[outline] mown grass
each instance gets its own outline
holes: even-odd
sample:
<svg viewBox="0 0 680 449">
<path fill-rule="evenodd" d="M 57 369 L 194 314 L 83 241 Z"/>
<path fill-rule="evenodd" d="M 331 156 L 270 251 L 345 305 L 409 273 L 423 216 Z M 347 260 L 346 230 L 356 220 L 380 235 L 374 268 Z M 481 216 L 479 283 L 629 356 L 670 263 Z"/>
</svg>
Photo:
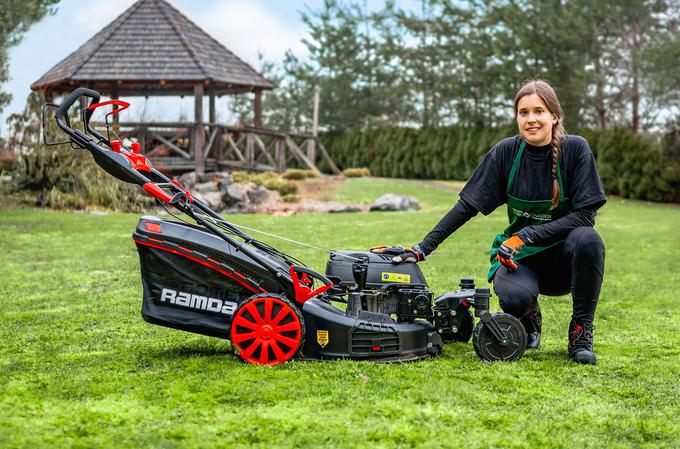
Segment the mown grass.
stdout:
<svg viewBox="0 0 680 449">
<path fill-rule="evenodd" d="M 232 354 L 226 341 L 148 325 L 141 320 L 138 259 L 130 235 L 139 216 L 131 214 L 96 215 L 14 208 L 0 211 L 0 298 L 0 447 L 377 447 L 562 448 L 585 447 L 679 447 L 680 431 L 677 414 L 680 409 L 680 306 L 676 296 L 680 280 L 679 207 L 611 199 L 599 215 L 597 227 L 607 246 L 607 269 L 596 321 L 597 366 L 578 366 L 566 361 L 566 333 L 571 307 L 569 297 L 542 298 L 545 325 L 542 350 L 526 354 L 520 362 L 485 365 L 475 355 L 471 344 L 449 343 L 441 357 L 416 363 L 391 365 L 349 362 L 324 363 L 296 362 L 272 368 L 243 365 Z M 424 207 L 421 212 L 288 216 L 231 216 L 235 222 L 328 248 L 363 248 L 380 243 L 416 243 L 456 201 L 456 193 L 450 189 L 394 180 L 354 179 L 346 182 L 336 196 L 364 203 L 387 191 L 418 196 Z M 504 210 L 475 218 L 447 241 L 422 267 L 436 294 L 455 288 L 460 277 L 471 276 L 483 285 L 489 242 L 504 225 Z M 327 256 L 311 249 L 269 240 L 322 271 Z"/>
</svg>

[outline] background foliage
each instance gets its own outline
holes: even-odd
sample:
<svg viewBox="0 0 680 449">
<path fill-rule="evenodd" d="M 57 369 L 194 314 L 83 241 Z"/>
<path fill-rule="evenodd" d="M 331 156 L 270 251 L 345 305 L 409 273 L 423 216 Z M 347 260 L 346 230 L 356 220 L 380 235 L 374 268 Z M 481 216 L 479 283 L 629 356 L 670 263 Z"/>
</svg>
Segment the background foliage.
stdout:
<svg viewBox="0 0 680 449">
<path fill-rule="evenodd" d="M 414 129 L 397 127 L 388 127 L 367 131 L 357 130 L 349 132 L 325 134 L 322 138 L 339 167 L 368 167 L 373 175 L 386 177 L 459 180 L 467 179 L 489 149 L 501 139 L 516 133 L 514 125 L 498 128 L 482 126 L 452 126 L 448 127 Z M 599 171 L 606 192 L 628 198 L 643 199 L 654 201 L 680 202 L 680 133 L 677 129 L 668 133 L 661 142 L 649 135 L 635 135 L 631 130 L 618 128 L 605 130 L 583 129 L 573 132 L 586 137 L 596 158 Z"/>
<path fill-rule="evenodd" d="M 368 3 L 360 1 L 326 0 L 319 9 L 303 11 L 302 17 L 309 30 L 304 42 L 309 54 L 302 60 L 289 53 L 283 64 L 269 73 L 279 80 L 280 89 L 266 95 L 270 100 L 268 122 L 273 127 L 286 124 L 308 129 L 314 88 L 321 88 L 320 124 L 325 130 L 336 131 L 391 125 L 434 127 L 446 125 L 504 125 L 512 119 L 510 108 L 515 93 L 526 78 L 541 77 L 552 83 L 561 99 L 569 127 L 624 127 L 636 132 L 661 127 L 680 110 L 680 76 L 675 66 L 680 49 L 680 4 L 674 0 L 529 0 L 519 3 L 513 0 L 422 0 L 421 7 L 402 9 L 389 0 L 379 9 L 368 9 Z"/>
</svg>

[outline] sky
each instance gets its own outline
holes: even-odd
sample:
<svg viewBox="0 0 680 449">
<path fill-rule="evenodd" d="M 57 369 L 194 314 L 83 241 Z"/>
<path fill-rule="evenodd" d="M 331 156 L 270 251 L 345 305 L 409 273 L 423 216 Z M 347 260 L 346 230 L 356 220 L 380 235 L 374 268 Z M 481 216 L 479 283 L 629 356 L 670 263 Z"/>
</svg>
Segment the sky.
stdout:
<svg viewBox="0 0 680 449">
<path fill-rule="evenodd" d="M 230 50 L 257 69 L 257 53 L 262 52 L 267 60 L 280 61 L 288 48 L 299 57 L 303 58 L 308 54 L 302 40 L 307 30 L 300 18 L 301 11 L 319 9 L 324 0 L 167 0 L 177 9 Z M 31 27 L 21 43 L 9 50 L 10 72 L 11 81 L 1 86 L 2 90 L 13 94 L 13 100 L 0 115 L 0 136 L 5 136 L 7 132 L 6 120 L 9 115 L 23 110 L 27 96 L 30 92 L 30 85 L 60 61 L 74 51 L 133 4 L 136 0 L 61 0 L 56 15 L 48 16 Z M 138 105 L 138 111 L 145 111 L 146 117 L 162 120 L 173 120 L 183 115 L 189 118 L 193 117 L 193 100 L 189 98 L 182 99 L 153 99 L 146 106 Z M 218 121 L 226 119 L 218 102 Z M 378 7 L 384 3 L 379 0 L 363 0 Z M 133 111 L 130 119 L 142 118 L 135 116 Z M 408 0 L 416 3 L 421 0 Z"/>
</svg>

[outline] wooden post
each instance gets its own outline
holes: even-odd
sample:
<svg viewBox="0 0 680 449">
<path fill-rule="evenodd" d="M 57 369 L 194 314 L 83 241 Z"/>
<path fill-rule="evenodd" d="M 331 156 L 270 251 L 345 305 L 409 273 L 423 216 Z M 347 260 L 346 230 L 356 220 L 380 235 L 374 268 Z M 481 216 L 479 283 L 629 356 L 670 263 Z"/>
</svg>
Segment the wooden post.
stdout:
<svg viewBox="0 0 680 449">
<path fill-rule="evenodd" d="M 224 148 L 225 144 L 224 139 L 225 130 L 221 126 L 217 126 L 218 131 L 217 138 L 215 144 L 215 152 L 214 156 L 217 163 L 221 162 L 224 158 Z"/>
<path fill-rule="evenodd" d="M 209 97 L 209 123 L 210 125 L 209 130 L 211 137 L 213 132 L 216 128 L 216 121 L 215 100 L 215 96 L 213 92 L 210 92 Z M 216 140 L 213 140 L 212 147 L 209 151 L 214 153 L 215 144 Z"/>
<path fill-rule="evenodd" d="M 315 87 L 314 97 L 313 120 L 313 127 L 312 132 L 315 137 L 319 136 L 318 135 L 318 118 L 319 110 L 320 94 L 320 90 L 319 86 Z"/>
<path fill-rule="evenodd" d="M 316 138 L 318 134 L 318 121 L 319 105 L 320 89 L 317 85 L 314 92 L 313 115 L 313 124 L 312 133 L 315 139 L 309 139 L 307 143 L 307 158 L 314 163 L 316 158 Z"/>
<path fill-rule="evenodd" d="M 142 154 L 146 154 L 148 150 L 148 145 L 150 144 L 150 140 L 148 137 L 148 127 L 144 126 L 140 129 L 139 139 L 140 145 L 141 143 L 141 152 Z"/>
<path fill-rule="evenodd" d="M 257 90 L 255 93 L 254 106 L 254 126 L 260 128 L 258 127 L 262 127 L 262 101 L 261 90 Z"/>
<path fill-rule="evenodd" d="M 203 83 L 197 83 L 194 87 L 195 105 L 194 122 L 194 129 L 191 150 L 194 156 L 195 168 L 196 173 L 200 175 L 204 174 L 205 170 L 205 160 L 203 152 L 204 137 L 203 118 L 203 102 L 202 102 L 204 91 Z"/>
<path fill-rule="evenodd" d="M 246 133 L 246 148 L 245 152 L 246 166 L 249 168 L 253 168 L 255 164 L 255 160 L 254 141 L 253 137 L 250 133 Z"/>
<path fill-rule="evenodd" d="M 286 168 L 286 158 L 285 143 L 284 138 L 279 137 L 275 137 L 276 141 L 275 142 L 275 154 L 276 168 L 277 172 L 281 173 L 285 172 Z"/>
<path fill-rule="evenodd" d="M 115 134 L 120 134 L 119 115 L 114 113 L 111 117 L 112 117 L 112 124 L 113 130 Z M 111 99 L 114 100 L 119 99 L 118 95 L 118 91 L 116 82 L 113 82 L 111 88 Z M 113 110 L 119 109 L 117 105 L 113 105 Z"/>
</svg>

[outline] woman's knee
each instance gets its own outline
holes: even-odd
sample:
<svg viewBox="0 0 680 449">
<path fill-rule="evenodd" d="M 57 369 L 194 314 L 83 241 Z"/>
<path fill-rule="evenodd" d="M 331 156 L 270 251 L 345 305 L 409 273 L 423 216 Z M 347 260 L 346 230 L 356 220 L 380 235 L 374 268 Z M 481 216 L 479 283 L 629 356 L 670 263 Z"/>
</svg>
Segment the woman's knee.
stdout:
<svg viewBox="0 0 680 449">
<path fill-rule="evenodd" d="M 601 238 L 595 229 L 591 227 L 579 227 L 572 230 L 568 235 L 565 242 L 565 249 L 574 256 L 580 259 L 586 258 L 593 261 L 604 260 L 605 250 L 604 244 Z"/>
<path fill-rule="evenodd" d="M 538 288 L 536 283 L 532 276 L 523 276 L 521 272 L 523 267 L 520 266 L 519 270 L 510 272 L 504 267 L 499 268 L 494 278 L 494 290 L 499 299 L 499 303 L 503 311 L 512 315 L 520 317 L 528 312 L 533 300 L 538 296 Z M 523 270 L 528 270 L 525 266 Z"/>
</svg>

